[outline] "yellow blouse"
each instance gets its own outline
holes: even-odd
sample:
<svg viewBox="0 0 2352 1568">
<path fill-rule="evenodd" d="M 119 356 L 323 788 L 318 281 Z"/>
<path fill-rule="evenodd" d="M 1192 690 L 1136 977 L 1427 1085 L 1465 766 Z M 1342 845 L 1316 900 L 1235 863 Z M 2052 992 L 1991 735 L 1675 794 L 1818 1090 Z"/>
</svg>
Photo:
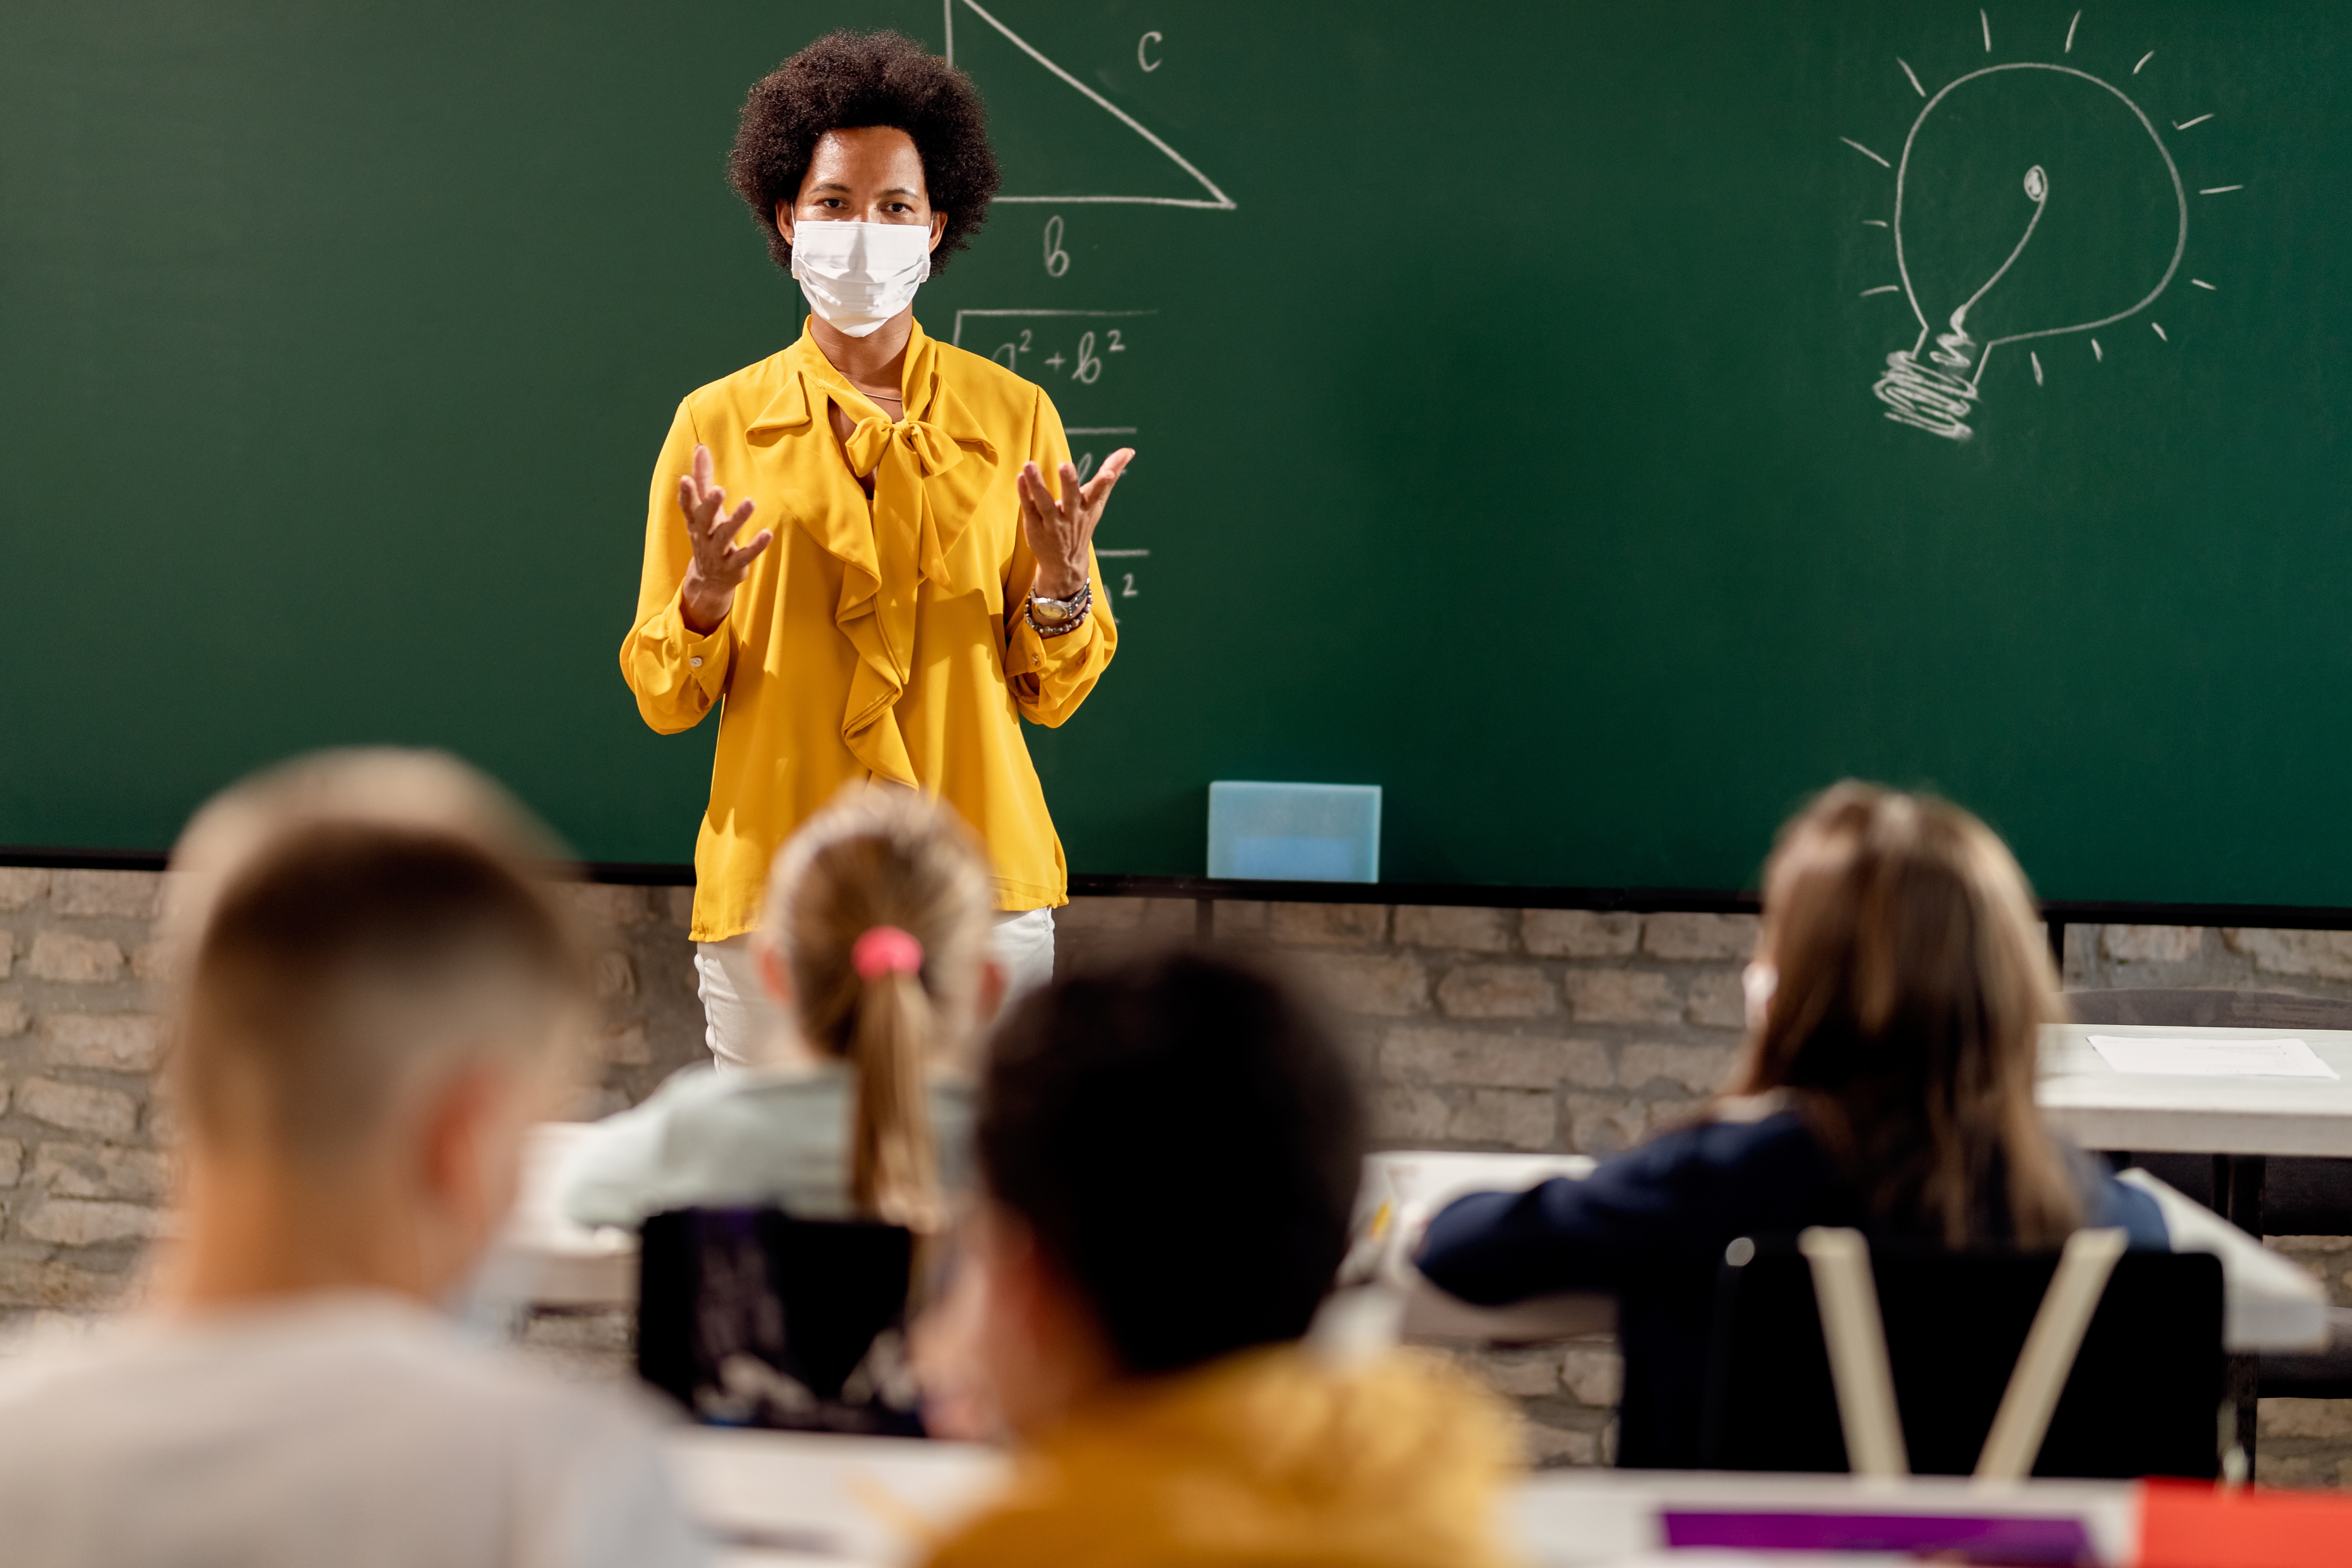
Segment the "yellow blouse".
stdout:
<svg viewBox="0 0 2352 1568">
<path fill-rule="evenodd" d="M 903 361 L 904 419 L 894 423 L 841 376 L 807 333 L 779 353 L 694 392 L 681 402 L 654 471 L 637 617 L 619 653 L 622 670 L 646 723 L 663 734 L 685 731 L 723 704 L 709 803 L 698 837 L 692 939 L 715 942 L 756 928 L 768 866 L 779 844 L 849 780 L 888 780 L 946 800 L 980 836 L 991 858 L 1000 909 L 1020 910 L 1066 903 L 1066 868 L 1018 721 L 1058 726 L 1080 705 L 1116 651 L 1117 632 L 1103 597 L 1076 631 L 1045 639 L 1018 615 L 1036 564 L 1020 526 L 1015 476 L 1032 459 L 1050 477 L 1069 456 L 1059 416 L 1044 391 L 986 359 L 934 341 L 917 324 Z M 730 508 L 747 496 L 759 503 L 746 532 L 772 527 L 777 540 L 752 563 L 724 622 L 705 637 L 683 624 L 678 592 L 692 555 L 677 492 L 698 443 L 707 446 Z M 838 406 L 856 427 L 845 445 L 836 436 L 827 406 Z M 875 477 L 870 502 L 856 475 Z"/>
</svg>

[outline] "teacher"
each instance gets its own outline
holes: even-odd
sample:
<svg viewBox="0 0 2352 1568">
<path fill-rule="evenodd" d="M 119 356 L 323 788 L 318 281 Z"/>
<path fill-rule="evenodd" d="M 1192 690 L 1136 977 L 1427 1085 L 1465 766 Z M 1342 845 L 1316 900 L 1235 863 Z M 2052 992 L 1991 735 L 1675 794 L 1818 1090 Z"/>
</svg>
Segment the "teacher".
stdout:
<svg viewBox="0 0 2352 1568">
<path fill-rule="evenodd" d="M 982 840 L 994 876 L 998 971 L 1014 990 L 1051 975 L 1054 908 L 1066 902 L 1066 866 L 1019 721 L 1057 726 L 1078 708 L 1113 657 L 1118 637 L 1107 605 L 1095 602 L 1092 536 L 1132 450 L 1119 449 L 1082 486 L 1056 410 L 1041 389 L 990 361 L 936 341 L 913 318 L 916 289 L 978 231 L 1000 180 L 979 99 L 967 77 L 901 36 L 833 32 L 794 56 L 751 90 L 730 161 L 730 179 L 811 307 L 802 335 L 782 352 L 691 393 L 679 405 L 654 472 L 636 620 L 619 654 L 624 676 L 650 727 L 675 734 L 722 707 L 709 803 L 698 831 L 691 934 L 711 1050 L 721 1065 L 756 1062 L 781 1017 L 766 1001 L 749 946 L 772 858 L 782 842 L 849 781 L 883 781 L 943 798 Z"/>
</svg>

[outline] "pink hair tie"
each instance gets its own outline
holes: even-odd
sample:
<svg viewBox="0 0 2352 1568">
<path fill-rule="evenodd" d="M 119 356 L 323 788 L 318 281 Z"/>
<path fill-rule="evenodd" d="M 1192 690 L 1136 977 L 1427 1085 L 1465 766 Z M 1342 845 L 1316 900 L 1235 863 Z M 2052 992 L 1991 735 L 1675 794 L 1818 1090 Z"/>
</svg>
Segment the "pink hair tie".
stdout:
<svg viewBox="0 0 2352 1568">
<path fill-rule="evenodd" d="M 862 979 L 871 981 L 890 973 L 916 974 L 920 969 L 924 954 L 922 944 L 908 931 L 896 926 L 881 925 L 866 929 L 855 942 L 852 953 L 854 966 Z"/>
</svg>

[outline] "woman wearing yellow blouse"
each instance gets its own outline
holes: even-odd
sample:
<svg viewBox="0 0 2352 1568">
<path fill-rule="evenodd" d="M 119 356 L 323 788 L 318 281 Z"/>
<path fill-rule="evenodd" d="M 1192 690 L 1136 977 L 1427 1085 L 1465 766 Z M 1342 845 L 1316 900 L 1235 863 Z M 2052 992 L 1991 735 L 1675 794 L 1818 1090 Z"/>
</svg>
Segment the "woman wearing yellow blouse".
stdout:
<svg viewBox="0 0 2352 1568">
<path fill-rule="evenodd" d="M 910 310 L 916 287 L 978 229 L 998 182 L 979 100 L 964 76 L 898 35 L 833 33 L 756 85 L 744 107 L 730 174 L 813 310 L 797 342 L 685 398 L 655 470 L 636 622 L 621 649 L 621 668 L 648 725 L 668 734 L 722 707 L 710 801 L 698 835 L 692 931 L 712 1051 L 723 1064 L 757 1061 L 773 1027 L 747 952 L 772 857 L 792 832 L 849 780 L 890 782 L 944 798 L 982 839 L 995 879 L 998 963 L 1015 987 L 1051 973 L 1052 909 L 1066 901 L 1066 868 L 1019 723 L 1061 724 L 1082 702 L 1116 651 L 1108 606 L 1094 602 L 1091 536 L 1132 450 L 1121 449 L 1082 487 L 1055 406 L 1035 384 L 924 333 Z"/>
</svg>

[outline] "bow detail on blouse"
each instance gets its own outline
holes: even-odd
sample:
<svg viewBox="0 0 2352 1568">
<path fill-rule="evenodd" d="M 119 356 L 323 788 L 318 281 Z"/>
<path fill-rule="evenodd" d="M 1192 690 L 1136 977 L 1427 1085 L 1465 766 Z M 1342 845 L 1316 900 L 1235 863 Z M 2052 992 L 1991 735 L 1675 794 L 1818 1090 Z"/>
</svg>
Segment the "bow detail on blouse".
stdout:
<svg viewBox="0 0 2352 1568">
<path fill-rule="evenodd" d="M 918 419 L 906 419 L 895 424 L 878 414 L 858 421 L 844 446 L 853 471 L 862 478 L 873 474 L 892 445 L 903 446 L 913 458 L 918 472 L 926 479 L 943 473 L 961 458 L 962 451 L 947 433 L 935 425 Z"/>
<path fill-rule="evenodd" d="M 845 568 L 834 621 L 859 655 L 841 722 L 843 742 L 874 775 L 913 787 L 919 783 L 893 712 L 911 676 L 919 599 L 927 583 L 934 595 L 954 596 L 982 590 L 990 576 L 969 533 L 970 517 L 934 480 L 967 459 L 995 464 L 998 451 L 937 374 L 938 346 L 917 326 L 908 345 L 904 387 L 906 417 L 893 423 L 848 385 L 806 335 L 794 346 L 798 374 L 758 425 L 802 429 L 803 439 L 832 440 L 829 406 L 837 406 L 856 424 L 841 447 L 849 470 L 817 495 L 793 498 L 802 525 Z M 873 481 L 870 504 L 848 474 Z"/>
</svg>

